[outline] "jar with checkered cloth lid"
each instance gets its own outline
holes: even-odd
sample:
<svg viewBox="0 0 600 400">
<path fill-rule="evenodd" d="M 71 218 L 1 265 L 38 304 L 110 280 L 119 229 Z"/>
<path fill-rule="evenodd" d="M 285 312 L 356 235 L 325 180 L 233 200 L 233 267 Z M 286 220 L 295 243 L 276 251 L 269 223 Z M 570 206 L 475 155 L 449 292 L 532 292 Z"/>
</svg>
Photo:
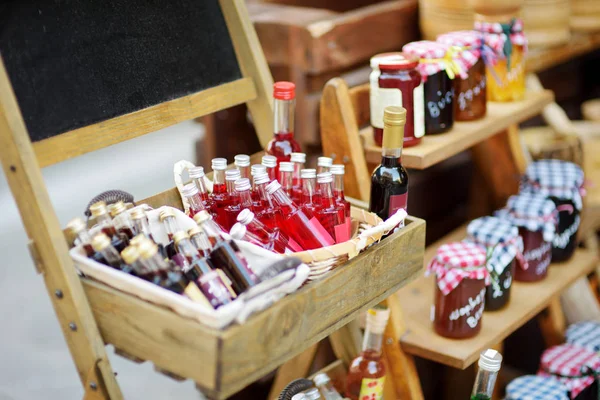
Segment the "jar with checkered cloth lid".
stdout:
<svg viewBox="0 0 600 400">
<path fill-rule="evenodd" d="M 556 345 L 548 349 L 542 354 L 538 376 L 550 377 L 555 379 L 564 384 L 568 391 L 570 399 L 585 400 L 597 399 L 599 394 L 597 378 L 600 373 L 600 358 L 598 354 L 585 348 L 570 344 Z"/>
<path fill-rule="evenodd" d="M 454 117 L 454 121 L 469 121 L 479 119 L 485 116 L 487 99 L 486 88 L 486 68 L 483 57 L 481 55 L 481 51 L 483 40 L 481 32 L 465 30 L 446 33 L 437 37 L 437 42 L 458 48 L 457 62 L 461 62 L 466 73 L 465 77 L 456 77 L 453 81 L 454 99 L 453 103 Z"/>
<path fill-rule="evenodd" d="M 491 276 L 491 285 L 487 287 L 486 298 L 486 311 L 492 311 L 501 309 L 508 303 L 515 269 L 527 269 L 528 265 L 523 258 L 523 242 L 518 233 L 518 228 L 505 220 L 495 217 L 487 216 L 473 220 L 468 226 L 466 241 L 478 244 L 485 247 L 488 255 L 487 268 Z"/>
<path fill-rule="evenodd" d="M 475 244 L 463 242 L 455 242 L 442 245 L 438 248 L 436 256 L 427 267 L 426 275 L 435 274 L 435 297 L 431 316 L 435 330 L 439 335 L 450 338 L 468 338 L 477 335 L 481 328 L 481 318 L 484 312 L 486 285 L 490 284 L 490 276 L 485 266 L 486 262 L 486 253 L 484 248 Z"/>
<path fill-rule="evenodd" d="M 586 348 L 596 353 L 600 352 L 600 323 L 595 321 L 583 321 L 570 325 L 566 331 L 566 342 L 575 345 Z"/>
<path fill-rule="evenodd" d="M 519 233 L 523 241 L 523 257 L 530 267 L 526 269 L 516 268 L 514 276 L 515 280 L 526 282 L 540 281 L 546 277 L 548 267 L 551 261 L 552 251 L 552 241 L 555 235 L 558 215 L 555 204 L 546 197 L 538 193 L 522 193 L 509 198 L 506 208 L 498 211 L 495 215 L 508 221 L 518 227 Z"/>
<path fill-rule="evenodd" d="M 453 100 L 452 80 L 457 75 L 467 77 L 462 64 L 457 60 L 458 48 L 441 43 L 423 40 L 406 44 L 402 49 L 404 53 L 419 58 L 418 70 L 422 77 L 424 84 L 424 114 L 425 134 L 436 134 L 446 132 L 452 128 L 454 119 L 453 114 Z"/>
<path fill-rule="evenodd" d="M 521 182 L 520 193 L 537 193 L 550 199 L 555 203 L 558 214 L 558 225 L 556 233 L 552 241 L 552 262 L 566 261 L 572 256 L 577 244 L 577 234 L 580 223 L 580 214 L 583 204 L 582 197 L 585 193 L 583 188 L 584 178 L 583 170 L 574 163 L 558 160 L 549 159 L 534 162 L 529 165 Z"/>
<path fill-rule="evenodd" d="M 568 391 L 566 386 L 560 382 L 550 377 L 531 375 L 527 375 L 516 378 L 506 386 L 506 396 L 505 400 L 532 400 L 536 399 L 553 400 L 569 400 Z"/>
</svg>

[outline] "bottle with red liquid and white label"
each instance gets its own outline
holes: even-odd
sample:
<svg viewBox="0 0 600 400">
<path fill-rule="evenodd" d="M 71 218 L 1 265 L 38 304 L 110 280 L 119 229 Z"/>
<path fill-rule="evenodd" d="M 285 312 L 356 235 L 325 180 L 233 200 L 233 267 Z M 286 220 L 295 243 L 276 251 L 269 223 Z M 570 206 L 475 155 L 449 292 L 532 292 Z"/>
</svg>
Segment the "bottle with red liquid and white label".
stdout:
<svg viewBox="0 0 600 400">
<path fill-rule="evenodd" d="M 210 196 L 214 203 L 214 212 L 216 215 L 215 219 L 218 221 L 226 221 L 225 209 L 229 203 L 229 195 L 227 191 L 227 186 L 225 180 L 225 173 L 227 169 L 227 160 L 224 158 L 213 158 L 211 164 L 213 171 L 213 190 Z"/>
<path fill-rule="evenodd" d="M 291 153 L 296 152 L 301 152 L 301 148 L 294 138 L 295 95 L 295 84 L 288 82 L 283 81 L 274 83 L 274 89 L 273 93 L 274 101 L 274 138 L 267 144 L 266 153 L 276 157 L 278 163 L 284 161 L 290 161 Z"/>
<path fill-rule="evenodd" d="M 291 162 L 279 162 L 279 176 L 278 180 L 282 187 L 288 196 L 292 197 L 293 184 L 293 180 L 294 164 Z"/>
<path fill-rule="evenodd" d="M 295 205 L 289 197 L 283 190 L 277 181 L 273 181 L 266 186 L 266 191 L 272 197 L 274 204 L 280 208 L 283 216 L 279 226 L 288 236 L 296 241 L 304 250 L 308 250 L 320 248 L 332 245 L 334 241 L 330 234 L 323 227 L 316 217 L 309 218 L 299 207 Z"/>
<path fill-rule="evenodd" d="M 282 211 L 273 202 L 272 198 L 266 190 L 267 184 L 271 181 L 267 173 L 260 173 L 255 175 L 254 179 L 255 185 L 255 191 L 257 195 L 257 198 L 261 205 L 261 210 L 255 207 L 254 209 L 256 213 L 256 218 L 271 229 L 277 229 L 282 218 Z"/>
<path fill-rule="evenodd" d="M 187 200 L 189 205 L 188 215 L 191 219 L 196 214 L 205 209 L 201 196 L 197 187 L 193 182 L 188 184 L 184 185 L 181 191 L 181 195 Z"/>
<path fill-rule="evenodd" d="M 306 153 L 299 153 L 295 152 L 291 154 L 290 161 L 293 163 L 294 167 L 292 178 L 292 199 L 296 204 L 300 204 L 301 197 L 302 193 L 302 185 L 301 180 L 300 171 L 305 168 L 306 157 Z"/>
<path fill-rule="evenodd" d="M 188 174 L 197 188 L 204 207 L 206 209 L 214 216 L 216 216 L 215 204 L 209 194 L 207 186 L 205 180 L 206 179 L 204 169 L 203 167 L 194 167 L 189 169 L 188 170 Z"/>
<path fill-rule="evenodd" d="M 321 224 L 333 238 L 335 238 L 336 243 L 341 243 L 349 240 L 350 236 L 346 222 L 344 206 L 336 202 L 333 193 L 333 175 L 329 172 L 317 174 L 317 179 L 318 189 L 320 194 L 319 199 L 319 206 L 317 210 L 317 218 Z"/>
<path fill-rule="evenodd" d="M 351 236 L 351 210 L 350 203 L 345 199 L 344 190 L 344 184 L 345 166 L 342 164 L 334 164 L 331 168 L 331 172 L 333 176 L 334 180 L 334 197 L 337 203 L 343 206 L 345 211 L 345 215 L 348 232 L 350 232 Z"/>
<path fill-rule="evenodd" d="M 278 178 L 278 165 L 277 158 L 274 156 L 268 155 L 264 155 L 261 160 L 261 164 L 266 168 L 266 172 L 267 172 L 270 180 L 277 180 Z"/>
<path fill-rule="evenodd" d="M 273 251 L 282 254 L 289 252 L 295 252 L 302 251 L 303 249 L 278 228 L 271 229 L 257 219 L 255 218 L 255 214 L 249 210 L 247 209 L 241 211 L 237 218 L 238 222 L 246 226 L 249 232 L 253 233 L 266 246 L 272 244 Z"/>
<path fill-rule="evenodd" d="M 298 203 L 307 216 L 312 217 L 316 214 L 319 207 L 319 201 L 317 193 L 316 178 L 316 169 L 302 169 L 301 172 L 302 190 L 302 194 L 300 202 Z"/>
<path fill-rule="evenodd" d="M 247 155 L 243 154 L 239 154 L 234 157 L 234 163 L 235 167 L 239 170 L 242 178 L 250 178 L 250 157 Z"/>
<path fill-rule="evenodd" d="M 319 174 L 325 172 L 330 172 L 330 168 L 332 167 L 333 163 L 333 159 L 329 157 L 323 157 L 325 156 L 321 157 L 318 157 L 317 162 L 317 174 Z"/>
<path fill-rule="evenodd" d="M 369 211 L 376 213 L 379 217 L 385 220 L 401 208 L 407 210 L 408 186 L 408 175 L 401 163 L 401 156 L 404 139 L 404 126 L 406 122 L 406 111 L 403 107 L 389 106 L 384 109 L 384 126 L 382 156 L 381 164 L 374 171 L 371 178 L 371 194 Z"/>
</svg>

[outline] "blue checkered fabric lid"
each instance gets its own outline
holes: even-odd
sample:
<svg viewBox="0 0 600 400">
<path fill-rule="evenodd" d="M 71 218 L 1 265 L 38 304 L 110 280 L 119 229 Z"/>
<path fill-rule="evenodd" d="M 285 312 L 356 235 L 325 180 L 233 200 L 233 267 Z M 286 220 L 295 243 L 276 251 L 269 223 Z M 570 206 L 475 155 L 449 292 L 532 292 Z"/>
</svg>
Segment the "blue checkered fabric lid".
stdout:
<svg viewBox="0 0 600 400">
<path fill-rule="evenodd" d="M 600 352 L 600 323 L 592 321 L 585 321 L 570 325 L 566 331 L 566 342 L 586 348 L 594 352 Z"/>
<path fill-rule="evenodd" d="M 518 227 L 522 227 L 533 232 L 542 231 L 545 241 L 550 242 L 553 240 L 556 230 L 557 222 L 557 216 L 556 205 L 546 197 L 538 193 L 520 193 L 522 194 L 511 196 L 508 200 L 506 208 L 506 213 L 501 216 L 506 217 L 512 224 Z"/>
<path fill-rule="evenodd" d="M 518 228 L 507 221 L 496 217 L 486 216 L 474 220 L 467 226 L 467 236 L 466 241 L 473 242 L 486 247 L 488 251 L 492 251 L 487 264 L 488 270 L 492 270 L 499 274 L 512 262 L 515 257 L 519 258 L 523 268 L 527 268 L 523 264 L 522 254 L 523 250 L 523 242 L 518 233 Z"/>
<path fill-rule="evenodd" d="M 578 210 L 582 210 L 582 186 L 584 182 L 584 174 L 582 169 L 574 163 L 558 160 L 550 159 L 552 160 L 541 160 L 532 163 L 527 167 L 525 175 L 521 183 L 520 192 L 533 193 L 539 193 L 547 197 L 551 196 L 572 201 Z"/>
<path fill-rule="evenodd" d="M 531 375 L 527 375 L 515 379 L 506 386 L 506 400 L 569 400 L 568 390 L 566 386 L 554 378 Z"/>
</svg>

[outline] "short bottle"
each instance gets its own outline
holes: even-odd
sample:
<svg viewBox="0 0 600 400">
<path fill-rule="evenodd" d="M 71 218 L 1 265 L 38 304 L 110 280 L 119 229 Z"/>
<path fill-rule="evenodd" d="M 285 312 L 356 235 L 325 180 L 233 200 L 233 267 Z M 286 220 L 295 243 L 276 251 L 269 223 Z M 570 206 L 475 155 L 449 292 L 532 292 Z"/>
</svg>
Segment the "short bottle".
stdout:
<svg viewBox="0 0 600 400">
<path fill-rule="evenodd" d="M 230 230 L 230 234 L 233 239 L 238 240 L 243 240 L 265 249 L 273 251 L 273 243 L 269 242 L 264 242 L 257 236 L 248 230 L 246 226 L 240 223 L 235 223 Z"/>
<path fill-rule="evenodd" d="M 305 168 L 306 158 L 306 153 L 301 153 L 295 152 L 291 154 L 290 161 L 293 163 L 294 167 L 292 178 L 292 199 L 296 204 L 300 203 L 302 192 L 302 187 L 300 171 Z"/>
<path fill-rule="evenodd" d="M 313 379 L 315 386 L 319 389 L 324 400 L 343 400 L 343 398 L 335 388 L 332 383 L 330 377 L 325 373 L 318 373 Z"/>
<path fill-rule="evenodd" d="M 334 197 L 336 202 L 344 207 L 344 210 L 347 227 L 350 237 L 351 235 L 352 226 L 351 223 L 351 210 L 350 203 L 345 199 L 344 188 L 344 184 L 345 166 L 342 164 L 334 164 L 331 168 L 331 172 L 333 176 L 334 180 Z"/>
<path fill-rule="evenodd" d="M 294 164 L 291 162 L 279 162 L 279 176 L 278 180 L 286 194 L 291 198 L 293 197 L 293 182 Z"/>
<path fill-rule="evenodd" d="M 336 202 L 333 193 L 333 175 L 329 172 L 317 174 L 318 190 L 320 194 L 319 199 L 319 206 L 317 210 L 317 218 L 321 224 L 330 235 L 335 239 L 336 243 L 342 243 L 349 240 L 350 236 L 346 222 L 344 206 Z"/>
<path fill-rule="evenodd" d="M 120 253 L 128 244 L 126 241 L 126 235 L 119 235 L 110 216 L 105 202 L 101 201 L 90 206 L 90 211 L 96 223 L 106 235 L 111 239 L 111 243 Z"/>
<path fill-rule="evenodd" d="M 130 274 L 136 276 L 143 276 L 148 273 L 145 269 L 141 261 L 141 257 L 138 247 L 130 245 L 126 248 L 120 254 L 124 264 L 122 268 L 122 271 Z"/>
<path fill-rule="evenodd" d="M 217 218 L 217 222 L 228 231 L 236 221 L 237 215 L 241 209 L 240 198 L 240 193 L 236 189 L 236 184 L 241 178 L 240 171 L 236 169 L 226 170 L 226 179 L 227 189 L 229 196 L 229 203 L 225 209 L 225 218 L 224 220 Z"/>
<path fill-rule="evenodd" d="M 211 164 L 213 171 L 213 190 L 210 197 L 214 203 L 214 210 L 213 214 L 216 214 L 215 220 L 225 220 L 225 209 L 229 203 L 229 197 L 225 179 L 225 175 L 227 168 L 227 160 L 224 158 L 216 158 L 212 160 Z"/>
<path fill-rule="evenodd" d="M 258 174 L 263 173 L 267 173 L 267 169 L 264 165 L 260 164 L 255 164 L 251 166 L 251 172 L 252 180 L 251 178 L 252 189 L 251 196 L 252 194 L 252 199 L 254 203 L 254 208 L 260 207 L 261 205 L 260 201 L 258 199 L 258 195 L 256 191 L 255 182 L 255 176 Z"/>
<path fill-rule="evenodd" d="M 278 179 L 278 177 L 277 158 L 274 156 L 267 155 L 263 156 L 261 161 L 262 165 L 266 168 L 266 172 L 268 173 L 269 179 L 270 181 Z"/>
<path fill-rule="evenodd" d="M 316 169 L 303 169 L 301 172 L 302 190 L 302 194 L 300 202 L 300 206 L 303 211 L 307 216 L 311 218 L 316 214 L 319 207 L 319 197 L 317 193 L 316 176 Z"/>
<path fill-rule="evenodd" d="M 159 220 L 163 225 L 164 229 L 167 234 L 169 242 L 165 248 L 166 253 L 168 258 L 172 258 L 177 253 L 173 239 L 174 233 L 180 230 L 176 218 L 175 213 L 171 209 L 165 208 L 159 214 Z"/>
<path fill-rule="evenodd" d="M 497 351 L 492 349 L 488 349 L 481 352 L 478 364 L 479 369 L 473 388 L 471 396 L 471 400 L 491 400 L 492 397 L 497 376 L 501 366 L 502 360 L 502 355 Z"/>
<path fill-rule="evenodd" d="M 260 173 L 254 176 L 255 190 L 259 204 L 259 207 L 255 206 L 254 209 L 256 212 L 256 218 L 271 229 L 278 228 L 282 217 L 282 212 L 274 203 L 271 196 L 266 190 L 266 186 L 271 181 L 267 173 Z"/>
<path fill-rule="evenodd" d="M 204 168 L 199 166 L 188 169 L 188 173 L 189 177 L 197 187 L 204 208 L 208 210 L 211 214 L 215 215 L 216 214 L 214 201 L 211 198 L 205 181 L 206 177 L 205 175 Z"/>
<path fill-rule="evenodd" d="M 138 247 L 141 256 L 141 260 L 146 270 L 151 272 L 146 276 L 142 276 L 147 280 L 175 293 L 182 294 L 185 290 L 189 282 L 182 272 L 171 268 L 169 264 L 158 251 L 158 246 L 149 240 L 144 240 Z"/>
<path fill-rule="evenodd" d="M 242 178 L 246 178 L 249 179 L 250 177 L 250 157 L 247 155 L 243 154 L 239 154 L 234 157 L 234 164 L 236 167 L 240 172 Z"/>
<path fill-rule="evenodd" d="M 145 211 L 141 208 L 136 208 L 131 212 L 131 217 L 133 222 L 134 232 L 136 236 L 141 234 L 154 241 L 151 231 L 149 223 L 148 218 Z"/>
<path fill-rule="evenodd" d="M 204 205 L 197 186 L 193 183 L 190 183 L 183 186 L 183 188 L 181 192 L 182 196 L 186 199 L 189 205 L 188 216 L 191 218 L 200 211 L 205 209 Z"/>
<path fill-rule="evenodd" d="M 81 245 L 84 249 L 86 253 L 87 257 L 94 257 L 95 251 L 91 244 L 92 238 L 88 231 L 85 222 L 80 218 L 78 217 L 73 219 L 68 223 L 66 228 L 70 234 L 75 246 L 76 245 Z"/>
<path fill-rule="evenodd" d="M 321 157 L 318 157 L 317 162 L 317 174 L 319 174 L 325 172 L 330 172 L 330 168 L 332 167 L 333 163 L 333 159 L 329 157 L 323 157 L 325 156 Z"/>
<path fill-rule="evenodd" d="M 119 253 L 111 243 L 110 239 L 107 235 L 103 233 L 98 233 L 92 240 L 92 246 L 95 251 L 101 254 L 103 259 L 107 265 L 116 269 L 121 270 L 122 268 L 122 261 Z"/>
<path fill-rule="evenodd" d="M 246 226 L 248 230 L 258 237 L 262 243 L 266 245 L 272 243 L 273 251 L 282 254 L 289 252 L 295 252 L 302 251 L 302 248 L 284 233 L 277 227 L 273 229 L 269 228 L 264 224 L 255 218 L 255 214 L 246 208 L 239 213 L 237 220 L 238 222 Z"/>
<path fill-rule="evenodd" d="M 118 201 L 112 205 L 110 213 L 113 219 L 113 224 L 117 231 L 120 237 L 127 242 L 134 236 L 134 231 L 133 222 L 131 217 L 127 211 L 127 209 L 123 201 Z"/>
<path fill-rule="evenodd" d="M 204 231 L 203 231 L 197 226 L 191 228 L 187 232 L 191 242 L 200 253 L 204 257 L 208 257 L 212 248 L 212 247 Z"/>
</svg>

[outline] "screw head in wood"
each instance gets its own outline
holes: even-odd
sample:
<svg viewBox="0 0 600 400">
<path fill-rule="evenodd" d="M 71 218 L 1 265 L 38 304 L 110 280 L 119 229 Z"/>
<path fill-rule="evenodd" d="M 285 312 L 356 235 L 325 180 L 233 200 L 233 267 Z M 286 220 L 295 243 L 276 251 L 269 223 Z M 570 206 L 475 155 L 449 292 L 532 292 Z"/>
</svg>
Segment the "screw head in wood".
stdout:
<svg viewBox="0 0 600 400">
<path fill-rule="evenodd" d="M 97 384 L 94 382 L 90 382 L 89 386 L 90 388 L 91 389 L 95 391 L 97 390 Z"/>
<path fill-rule="evenodd" d="M 55 295 L 58 299 L 62 299 L 63 297 L 63 293 L 60 289 L 56 289 L 58 290 L 55 290 Z"/>
<path fill-rule="evenodd" d="M 71 322 L 70 324 L 69 322 L 69 328 L 73 331 L 77 331 L 77 325 L 75 323 Z"/>
</svg>

